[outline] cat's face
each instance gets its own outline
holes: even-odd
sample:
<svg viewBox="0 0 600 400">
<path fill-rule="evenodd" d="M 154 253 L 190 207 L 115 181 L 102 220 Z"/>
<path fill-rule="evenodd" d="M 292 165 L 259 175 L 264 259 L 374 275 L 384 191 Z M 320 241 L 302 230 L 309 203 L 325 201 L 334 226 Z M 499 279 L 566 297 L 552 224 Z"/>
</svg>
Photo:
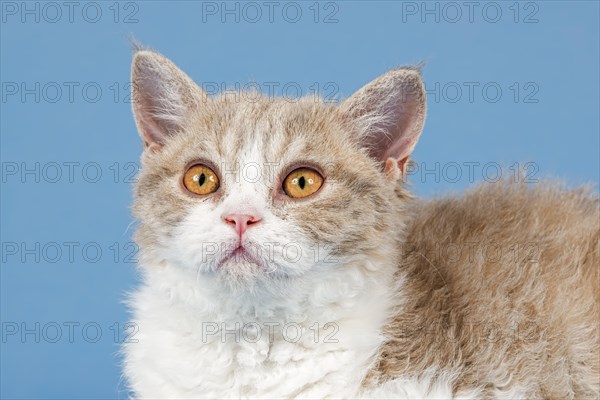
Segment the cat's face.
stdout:
<svg viewBox="0 0 600 400">
<path fill-rule="evenodd" d="M 133 64 L 134 111 L 141 135 L 146 145 L 135 195 L 134 211 L 141 224 L 138 237 L 143 252 L 153 259 L 215 277 L 231 285 L 294 279 L 314 270 L 332 268 L 370 253 L 387 242 L 401 223 L 396 220 L 401 204 L 397 179 L 423 125 L 424 97 L 418 73 L 413 70 L 399 70 L 388 73 L 393 75 L 364 88 L 340 106 L 326 104 L 314 97 L 293 102 L 256 95 L 209 98 L 192 81 L 165 58 L 155 53 L 143 51 L 137 53 Z"/>
</svg>

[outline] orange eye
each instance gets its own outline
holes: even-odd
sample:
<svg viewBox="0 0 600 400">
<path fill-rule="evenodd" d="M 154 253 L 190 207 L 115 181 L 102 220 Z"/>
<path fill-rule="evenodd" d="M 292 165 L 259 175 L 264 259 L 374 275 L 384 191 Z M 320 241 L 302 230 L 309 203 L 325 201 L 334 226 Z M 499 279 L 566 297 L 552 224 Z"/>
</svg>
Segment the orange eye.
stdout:
<svg viewBox="0 0 600 400">
<path fill-rule="evenodd" d="M 204 165 L 197 164 L 190 167 L 186 172 L 183 180 L 185 188 L 189 191 L 195 194 L 202 195 L 213 193 L 219 188 L 219 180 L 215 172 L 210 168 Z"/>
<path fill-rule="evenodd" d="M 311 195 L 318 191 L 322 185 L 324 180 L 320 173 L 310 168 L 303 167 L 295 170 L 288 174 L 283 183 L 283 190 L 289 197 L 296 198 L 303 198 Z"/>
</svg>

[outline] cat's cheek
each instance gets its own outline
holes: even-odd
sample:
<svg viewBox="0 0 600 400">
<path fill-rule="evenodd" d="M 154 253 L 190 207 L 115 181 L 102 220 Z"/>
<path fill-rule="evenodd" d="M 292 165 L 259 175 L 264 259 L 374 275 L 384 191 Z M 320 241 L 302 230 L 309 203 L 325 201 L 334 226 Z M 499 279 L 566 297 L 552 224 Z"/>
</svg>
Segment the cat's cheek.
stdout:
<svg viewBox="0 0 600 400">
<path fill-rule="evenodd" d="M 328 255 L 326 247 L 321 243 L 312 240 L 299 228 L 297 223 L 287 220 L 285 221 L 273 216 L 261 229 L 253 232 L 251 237 L 261 248 L 262 254 L 268 256 L 267 260 L 271 268 L 269 272 L 276 275 L 291 276 L 299 276 L 310 270 L 323 261 Z"/>
</svg>

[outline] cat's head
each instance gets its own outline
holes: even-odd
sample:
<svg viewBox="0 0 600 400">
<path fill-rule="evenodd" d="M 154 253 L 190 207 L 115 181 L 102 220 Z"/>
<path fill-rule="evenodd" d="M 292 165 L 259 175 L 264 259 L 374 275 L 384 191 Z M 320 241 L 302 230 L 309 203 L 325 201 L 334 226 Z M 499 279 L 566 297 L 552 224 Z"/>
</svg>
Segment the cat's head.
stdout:
<svg viewBox="0 0 600 400">
<path fill-rule="evenodd" d="M 133 111 L 144 146 L 141 169 L 135 191 L 134 212 L 140 223 L 137 239 L 141 247 L 142 263 L 165 264 L 215 278 L 230 285 L 242 285 L 295 279 L 313 271 L 338 268 L 346 262 L 372 257 L 396 241 L 401 225 L 401 208 L 404 195 L 399 179 L 425 123 L 425 95 L 419 71 L 411 68 L 393 70 L 383 75 L 340 104 L 328 104 L 317 98 L 304 98 L 298 101 L 264 97 L 257 93 L 243 96 L 220 95 L 212 98 L 171 62 L 158 53 L 142 50 L 135 53 L 132 67 Z"/>
</svg>

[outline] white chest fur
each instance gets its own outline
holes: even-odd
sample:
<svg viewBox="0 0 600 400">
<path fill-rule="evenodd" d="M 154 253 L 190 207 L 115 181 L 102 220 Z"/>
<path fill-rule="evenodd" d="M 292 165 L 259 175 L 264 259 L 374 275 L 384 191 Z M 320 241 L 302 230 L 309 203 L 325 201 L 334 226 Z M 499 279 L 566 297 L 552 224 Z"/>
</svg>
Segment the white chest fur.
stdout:
<svg viewBox="0 0 600 400">
<path fill-rule="evenodd" d="M 314 276 L 278 298 L 232 296 L 216 286 L 214 280 L 167 266 L 150 268 L 145 277 L 145 283 L 131 298 L 135 324 L 139 329 L 132 342 L 125 345 L 125 374 L 136 398 L 355 398 L 389 398 L 402 399 L 453 398 L 451 387 L 452 373 L 437 374 L 435 366 L 422 377 L 401 377 L 365 391 L 361 386 L 363 379 L 376 360 L 378 350 L 385 339 L 381 332 L 398 298 L 397 294 L 401 286 L 387 274 L 379 275 L 380 279 L 367 278 L 363 269 L 347 265 L 337 273 L 329 271 L 322 276 Z M 462 398 L 478 398 L 478 391 L 456 395 Z"/>
<path fill-rule="evenodd" d="M 226 295 L 214 286 L 214 280 L 169 267 L 151 268 L 141 289 L 133 295 L 134 322 L 138 325 L 137 343 L 126 343 L 126 374 L 134 391 L 139 397 L 216 398 L 298 397 L 302 398 L 351 397 L 358 393 L 362 380 L 374 361 L 379 347 L 384 340 L 381 330 L 389 314 L 392 301 L 390 281 L 368 279 L 358 268 L 347 267 L 339 274 L 328 272 L 326 276 L 314 277 L 278 299 Z"/>
</svg>

